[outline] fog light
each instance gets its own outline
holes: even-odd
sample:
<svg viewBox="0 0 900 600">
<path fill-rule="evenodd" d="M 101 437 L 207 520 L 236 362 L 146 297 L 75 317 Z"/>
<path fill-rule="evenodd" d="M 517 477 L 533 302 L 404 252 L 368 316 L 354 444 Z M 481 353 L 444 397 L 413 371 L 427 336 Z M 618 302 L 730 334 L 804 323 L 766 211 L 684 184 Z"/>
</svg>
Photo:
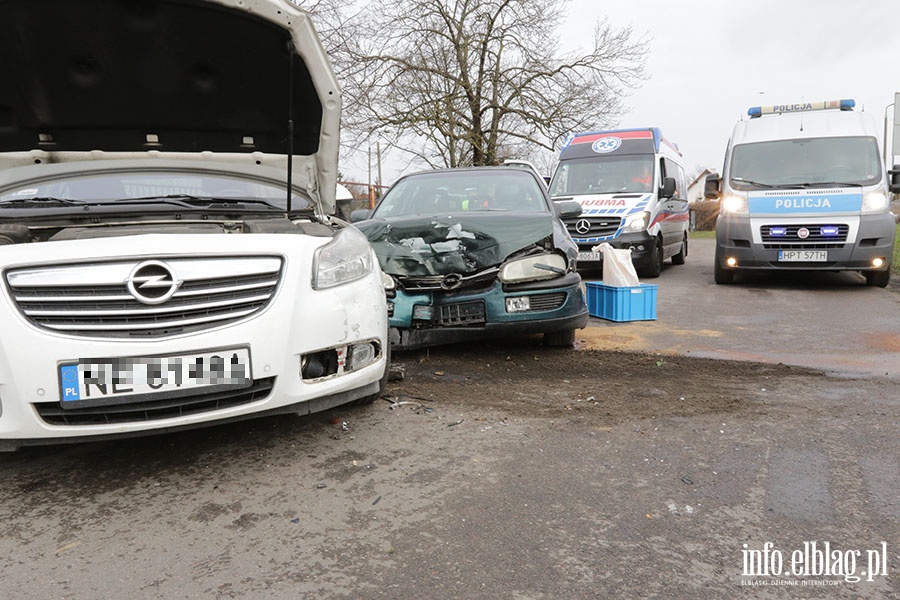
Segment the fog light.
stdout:
<svg viewBox="0 0 900 600">
<path fill-rule="evenodd" d="M 346 363 L 346 370 L 352 371 L 366 366 L 374 361 L 377 353 L 375 344 L 370 343 L 353 344 L 350 348 L 349 356 Z"/>
<path fill-rule="evenodd" d="M 510 297 L 506 298 L 506 309 L 508 313 L 525 312 L 530 310 L 530 300 L 529 296 L 521 296 L 517 297 Z"/>
<path fill-rule="evenodd" d="M 727 266 L 732 267 L 732 268 L 737 266 L 737 259 L 733 257 L 727 257 L 726 262 Z"/>
<path fill-rule="evenodd" d="M 425 305 L 415 305 L 413 309 L 412 318 L 419 320 L 431 320 L 433 315 L 433 307 Z"/>
<path fill-rule="evenodd" d="M 638 245 L 633 247 L 639 252 L 643 252 L 645 248 L 644 247 L 643 245 Z"/>
<path fill-rule="evenodd" d="M 876 268 L 881 268 L 884 264 L 884 259 L 879 257 L 872 260 L 872 266 Z"/>
</svg>

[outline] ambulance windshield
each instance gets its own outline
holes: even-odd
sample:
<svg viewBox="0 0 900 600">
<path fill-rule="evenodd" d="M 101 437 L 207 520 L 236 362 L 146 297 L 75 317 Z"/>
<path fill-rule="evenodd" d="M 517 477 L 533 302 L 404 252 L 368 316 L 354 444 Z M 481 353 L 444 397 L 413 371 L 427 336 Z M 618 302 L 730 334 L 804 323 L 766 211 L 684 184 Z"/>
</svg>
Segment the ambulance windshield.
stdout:
<svg viewBox="0 0 900 600">
<path fill-rule="evenodd" d="M 654 190 L 653 155 L 623 155 L 615 156 L 592 157 L 565 160 L 561 162 L 554 175 L 550 188 L 551 196 L 621 193 L 646 193 Z"/>
</svg>

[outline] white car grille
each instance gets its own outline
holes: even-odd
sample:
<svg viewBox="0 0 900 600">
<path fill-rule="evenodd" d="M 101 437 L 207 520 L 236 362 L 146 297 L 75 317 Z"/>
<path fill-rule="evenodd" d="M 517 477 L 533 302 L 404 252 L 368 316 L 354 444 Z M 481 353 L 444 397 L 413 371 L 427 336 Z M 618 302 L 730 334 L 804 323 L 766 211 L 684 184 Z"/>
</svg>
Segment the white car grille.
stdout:
<svg viewBox="0 0 900 600">
<path fill-rule="evenodd" d="M 30 322 L 43 329 L 83 337 L 126 338 L 158 338 L 220 327 L 249 317 L 263 310 L 271 301 L 280 279 L 282 260 L 277 257 L 225 257 L 221 258 L 167 258 L 163 260 L 136 260 L 17 269 L 6 272 L 6 280 L 17 307 Z"/>
</svg>

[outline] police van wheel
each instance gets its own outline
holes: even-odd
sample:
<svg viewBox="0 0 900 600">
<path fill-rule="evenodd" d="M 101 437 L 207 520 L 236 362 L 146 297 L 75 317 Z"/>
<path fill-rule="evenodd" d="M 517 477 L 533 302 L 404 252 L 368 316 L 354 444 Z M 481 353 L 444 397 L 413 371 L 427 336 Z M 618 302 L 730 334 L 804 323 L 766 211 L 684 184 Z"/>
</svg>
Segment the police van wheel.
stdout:
<svg viewBox="0 0 900 600">
<path fill-rule="evenodd" d="M 734 276 L 735 274 L 733 270 L 725 269 L 721 266 L 718 256 L 716 256 L 714 264 L 714 280 L 716 284 L 732 284 L 734 281 Z"/>
<path fill-rule="evenodd" d="M 688 236 L 685 232 L 683 239 L 681 250 L 676 254 L 672 256 L 672 265 L 681 265 L 685 264 L 685 260 L 688 253 Z"/>
<path fill-rule="evenodd" d="M 866 285 L 874 287 L 879 287 L 883 288 L 887 286 L 890 280 L 890 276 L 891 272 L 889 267 L 887 270 L 881 271 L 868 271 L 863 273 L 866 279 Z"/>
</svg>

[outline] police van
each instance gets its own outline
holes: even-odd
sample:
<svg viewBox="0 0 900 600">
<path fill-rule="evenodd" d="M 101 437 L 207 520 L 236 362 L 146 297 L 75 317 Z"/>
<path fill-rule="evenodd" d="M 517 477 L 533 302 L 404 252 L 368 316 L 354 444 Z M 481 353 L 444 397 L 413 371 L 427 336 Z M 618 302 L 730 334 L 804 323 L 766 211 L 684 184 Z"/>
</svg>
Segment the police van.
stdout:
<svg viewBox="0 0 900 600">
<path fill-rule="evenodd" d="M 731 284 L 741 271 L 808 270 L 853 270 L 864 274 L 867 285 L 885 287 L 889 281 L 896 222 L 890 212 L 887 177 L 882 163 L 876 131 L 863 113 L 855 110 L 854 100 L 817 101 L 749 108 L 747 118 L 737 122 L 727 146 L 722 177 L 707 177 L 705 196 L 720 199 L 720 212 L 717 218 L 714 278 L 717 284 Z"/>
<path fill-rule="evenodd" d="M 576 134 L 568 138 L 561 151 L 558 165 L 550 184 L 550 193 L 554 201 L 576 200 L 582 205 L 582 215 L 564 220 L 568 231 L 579 247 L 578 264 L 580 270 L 601 267 L 602 255 L 592 248 L 605 241 L 615 248 L 631 250 L 633 263 L 641 276 L 653 278 L 659 276 L 665 259 L 670 258 L 674 265 L 684 264 L 688 251 L 689 212 L 682 154 L 675 145 L 666 139 L 658 128 L 642 128 L 599 131 Z"/>
</svg>

